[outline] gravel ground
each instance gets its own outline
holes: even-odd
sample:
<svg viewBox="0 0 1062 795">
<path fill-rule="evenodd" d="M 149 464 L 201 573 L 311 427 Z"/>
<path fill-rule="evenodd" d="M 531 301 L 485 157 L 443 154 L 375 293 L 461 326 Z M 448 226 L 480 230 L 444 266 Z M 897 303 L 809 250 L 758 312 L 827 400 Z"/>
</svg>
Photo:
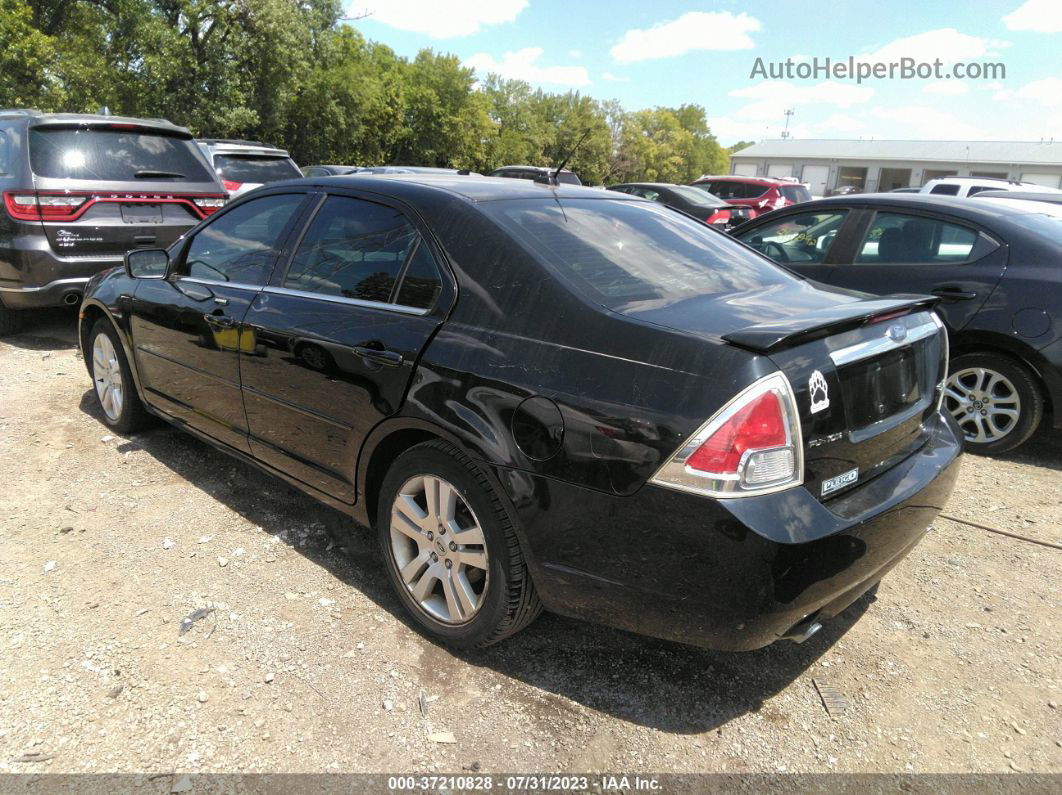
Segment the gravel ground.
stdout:
<svg viewBox="0 0 1062 795">
<path fill-rule="evenodd" d="M 1045 430 L 1019 453 L 995 459 L 967 457 L 948 513 L 1040 542 L 1015 539 L 945 519 L 882 584 L 875 602 L 865 598 L 803 646 L 784 643 L 753 653 L 725 654 L 660 642 L 547 615 L 512 640 L 484 652 L 456 655 L 411 631 L 382 573 L 370 534 L 335 511 L 167 426 L 122 439 L 100 423 L 86 373 L 74 345 L 73 315 L 56 311 L 21 335 L 0 341 L 0 561 L 0 772 L 224 771 L 263 772 L 827 772 L 1062 772 L 1062 600 L 1059 571 L 1062 554 L 1062 434 Z M 836 688 L 848 707 L 828 715 L 817 687 Z M 345 552 L 330 543 L 330 530 L 350 530 Z M 181 634 L 182 619 L 202 607 L 206 615 Z"/>
</svg>

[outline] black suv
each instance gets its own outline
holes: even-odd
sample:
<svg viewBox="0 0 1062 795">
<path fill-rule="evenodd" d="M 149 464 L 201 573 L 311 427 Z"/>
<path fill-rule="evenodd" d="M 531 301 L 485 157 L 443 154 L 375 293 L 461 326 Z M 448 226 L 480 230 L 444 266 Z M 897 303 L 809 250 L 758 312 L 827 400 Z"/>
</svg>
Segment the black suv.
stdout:
<svg viewBox="0 0 1062 795">
<path fill-rule="evenodd" d="M 225 203 L 226 195 L 186 129 L 163 120 L 75 114 L 47 114 L 31 110 L 0 110 L 0 179 L 5 211 L 0 214 L 0 334 L 15 332 L 24 316 L 21 310 L 78 303 L 87 280 L 100 270 L 120 264 L 127 249 L 163 247 Z"/>
</svg>

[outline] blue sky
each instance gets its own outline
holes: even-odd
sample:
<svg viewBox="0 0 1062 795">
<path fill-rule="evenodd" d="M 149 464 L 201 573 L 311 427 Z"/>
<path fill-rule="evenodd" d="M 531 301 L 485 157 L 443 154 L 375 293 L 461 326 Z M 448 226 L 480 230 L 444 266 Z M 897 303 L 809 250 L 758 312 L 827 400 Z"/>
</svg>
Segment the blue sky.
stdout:
<svg viewBox="0 0 1062 795">
<path fill-rule="evenodd" d="M 553 91 L 577 90 L 600 99 L 619 99 L 628 110 L 693 102 L 706 107 L 712 129 L 723 144 L 777 137 L 783 129 L 785 109 L 792 109 L 790 132 L 800 138 L 881 138 L 1007 140 L 1062 139 L 1062 0 L 852 0 L 848 2 L 796 0 L 715 0 L 711 2 L 563 0 L 351 0 L 348 15 L 371 14 L 351 23 L 371 39 L 385 43 L 407 57 L 426 47 L 455 54 L 481 74 L 492 71 Z M 851 57 L 870 63 L 888 63 L 907 56 L 921 62 L 940 58 L 948 72 L 954 63 L 1002 63 L 1006 76 L 977 79 L 872 79 L 863 81 L 814 78 L 773 80 L 750 76 L 758 57 L 767 62 Z"/>
</svg>

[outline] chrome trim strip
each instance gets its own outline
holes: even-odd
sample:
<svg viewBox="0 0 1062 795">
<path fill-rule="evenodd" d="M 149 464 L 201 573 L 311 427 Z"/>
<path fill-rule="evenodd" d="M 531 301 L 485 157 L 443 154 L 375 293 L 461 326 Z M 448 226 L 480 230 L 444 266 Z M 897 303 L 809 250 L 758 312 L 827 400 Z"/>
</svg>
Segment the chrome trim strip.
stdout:
<svg viewBox="0 0 1062 795">
<path fill-rule="evenodd" d="M 836 367 L 840 367 L 854 362 L 900 348 L 926 338 L 938 332 L 938 327 L 935 321 L 931 320 L 922 324 L 907 329 L 907 333 L 904 339 L 898 342 L 885 335 L 874 339 L 868 340 L 831 352 L 830 357 Z"/>
<path fill-rule="evenodd" d="M 293 297 L 306 298 L 366 308 L 412 315 L 422 316 L 428 314 L 429 310 L 402 305 L 364 300 L 288 288 L 267 286 L 261 290 L 265 293 Z"/>
<path fill-rule="evenodd" d="M 208 279 L 183 275 L 179 275 L 174 279 L 177 281 L 184 281 L 209 286 L 227 287 L 258 292 L 263 289 L 261 285 L 256 285 Z"/>
<path fill-rule="evenodd" d="M 44 285 L 31 287 L 0 287 L 0 292 L 27 292 L 32 293 L 50 289 L 54 287 L 65 285 L 85 285 L 89 281 L 91 277 L 80 277 L 78 278 L 71 278 L 54 280 Z"/>
</svg>

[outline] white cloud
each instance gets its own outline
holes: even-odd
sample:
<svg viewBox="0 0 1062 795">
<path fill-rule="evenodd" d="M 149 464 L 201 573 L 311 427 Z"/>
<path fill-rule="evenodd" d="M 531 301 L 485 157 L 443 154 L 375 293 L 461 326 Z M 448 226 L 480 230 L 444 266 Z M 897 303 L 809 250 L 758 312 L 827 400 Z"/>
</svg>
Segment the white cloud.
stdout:
<svg viewBox="0 0 1062 795">
<path fill-rule="evenodd" d="M 523 80 L 534 84 L 544 83 L 571 86 L 585 86 L 591 83 L 588 71 L 584 66 L 540 66 L 537 62 L 544 51 L 542 47 L 529 47 L 513 52 L 505 52 L 500 61 L 487 53 L 478 53 L 463 61 L 463 66 L 475 68 L 482 76 L 493 72 L 505 78 Z"/>
<path fill-rule="evenodd" d="M 939 80 L 925 85 L 922 90 L 928 94 L 943 96 L 960 96 L 968 93 L 969 87 L 967 83 L 956 80 Z"/>
<path fill-rule="evenodd" d="M 1047 33 L 1057 33 L 1062 32 L 1062 5 L 1056 0 L 1028 0 L 1011 13 L 1003 17 L 1003 22 L 1008 29 L 1018 31 L 1029 31 Z"/>
<path fill-rule="evenodd" d="M 529 0 L 440 0 L 356 0 L 347 12 L 351 16 L 368 15 L 368 19 L 402 30 L 424 34 L 432 38 L 441 39 L 470 35 L 478 32 L 485 26 L 512 22 L 527 5 Z"/>
<path fill-rule="evenodd" d="M 845 108 L 867 102 L 874 94 L 874 88 L 835 81 L 826 81 L 816 84 L 808 85 L 783 81 L 764 81 L 749 87 L 730 91 L 729 96 L 756 100 L 737 109 L 732 115 L 738 119 L 780 124 L 784 119 L 783 113 L 787 109 L 812 105 L 829 105 Z"/>
<path fill-rule="evenodd" d="M 997 55 L 1001 49 L 1009 46 L 1009 42 L 964 34 L 953 28 L 943 28 L 897 39 L 871 52 L 860 55 L 856 60 L 874 62 L 894 62 L 906 57 L 922 62 L 932 62 L 938 58 L 946 65 L 967 60 Z"/>
<path fill-rule="evenodd" d="M 901 138 L 939 140 L 984 140 L 988 137 L 982 129 L 963 120 L 956 115 L 931 106 L 915 105 L 879 107 L 870 109 L 868 115 L 881 121 L 873 130 L 875 137 L 886 138 Z"/>
<path fill-rule="evenodd" d="M 567 55 L 571 58 L 578 59 L 583 57 L 583 51 L 578 49 L 571 49 L 567 51 Z"/>
<path fill-rule="evenodd" d="M 736 15 L 729 12 L 688 12 L 673 20 L 659 23 L 648 29 L 630 29 L 610 51 L 615 60 L 622 63 L 676 56 L 697 50 L 737 50 L 754 48 L 754 43 L 748 34 L 761 30 L 761 22 L 744 12 Z"/>
<path fill-rule="evenodd" d="M 1033 102 L 1043 106 L 1062 106 L 1062 78 L 1056 77 L 1049 77 L 1029 82 L 1014 93 L 1015 97 Z"/>
<path fill-rule="evenodd" d="M 602 79 L 612 82 L 630 82 L 630 77 L 619 76 L 607 71 L 602 73 Z"/>
<path fill-rule="evenodd" d="M 843 114 L 833 114 L 821 122 L 812 125 L 820 135 L 852 134 L 866 130 L 866 125 L 862 120 Z"/>
</svg>

